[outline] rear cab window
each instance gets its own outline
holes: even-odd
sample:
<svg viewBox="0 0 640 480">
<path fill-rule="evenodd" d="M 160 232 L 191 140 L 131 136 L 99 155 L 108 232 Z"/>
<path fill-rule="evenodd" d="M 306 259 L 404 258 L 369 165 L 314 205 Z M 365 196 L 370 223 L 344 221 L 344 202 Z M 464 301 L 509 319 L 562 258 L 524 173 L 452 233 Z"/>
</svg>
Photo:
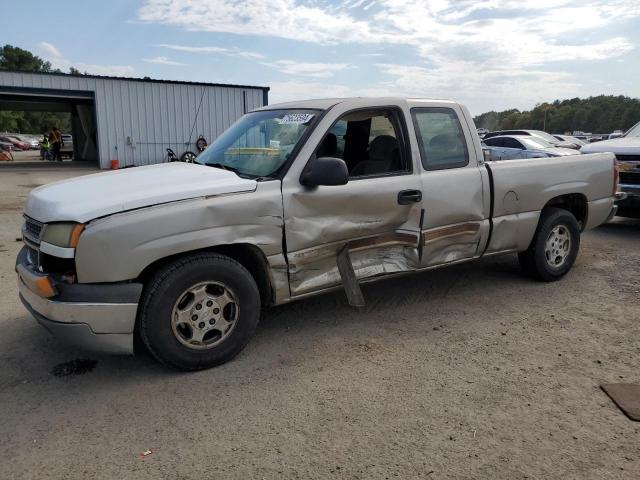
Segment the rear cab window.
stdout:
<svg viewBox="0 0 640 480">
<path fill-rule="evenodd" d="M 421 107 L 411 109 L 411 112 L 418 143 L 422 164 L 426 170 L 435 170 L 464 167 L 469 164 L 469 154 L 465 136 L 457 114 L 453 109 L 445 107 Z"/>
</svg>

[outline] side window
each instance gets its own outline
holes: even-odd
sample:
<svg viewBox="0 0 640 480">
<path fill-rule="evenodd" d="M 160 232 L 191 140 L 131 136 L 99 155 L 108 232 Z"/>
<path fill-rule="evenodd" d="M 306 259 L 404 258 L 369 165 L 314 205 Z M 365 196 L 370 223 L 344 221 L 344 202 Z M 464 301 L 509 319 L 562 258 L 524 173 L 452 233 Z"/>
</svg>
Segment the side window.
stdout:
<svg viewBox="0 0 640 480">
<path fill-rule="evenodd" d="M 450 108 L 435 107 L 431 108 L 417 108 L 411 109 L 423 166 L 427 170 L 434 170 L 461 167 L 468 165 L 469 158 L 466 141 L 460 122 L 456 113 Z"/>
<path fill-rule="evenodd" d="M 502 137 L 493 137 L 484 141 L 488 146 L 497 147 L 502 147 L 504 146 Z"/>
<path fill-rule="evenodd" d="M 517 140 L 512 138 L 504 138 L 504 146 L 508 148 L 520 149 L 524 149 L 523 145 Z"/>
<path fill-rule="evenodd" d="M 400 173 L 405 173 L 409 171 L 409 163 L 402 147 L 402 139 L 396 114 L 391 110 L 368 110 L 347 113 L 332 126 L 318 146 L 315 153 L 316 157 L 326 156 L 342 158 L 347 165 L 351 178 Z"/>
</svg>

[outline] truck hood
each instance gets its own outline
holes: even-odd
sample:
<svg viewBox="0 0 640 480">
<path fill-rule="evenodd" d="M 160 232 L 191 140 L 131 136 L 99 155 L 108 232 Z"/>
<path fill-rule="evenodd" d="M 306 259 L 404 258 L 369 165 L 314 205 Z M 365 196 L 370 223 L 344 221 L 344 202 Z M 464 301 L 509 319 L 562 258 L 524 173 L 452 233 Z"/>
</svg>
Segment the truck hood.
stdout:
<svg viewBox="0 0 640 480">
<path fill-rule="evenodd" d="M 581 152 L 577 150 L 568 148 L 554 147 L 553 148 L 549 148 L 541 151 L 556 156 L 560 156 L 579 155 Z"/>
<path fill-rule="evenodd" d="M 34 189 L 28 197 L 25 208 L 25 214 L 43 223 L 54 221 L 74 221 L 83 223 L 96 218 L 116 213 L 169 202 L 214 195 L 255 191 L 257 181 L 238 177 L 234 172 L 201 165 L 176 162 L 98 173 L 52 183 Z"/>
<path fill-rule="evenodd" d="M 586 145 L 581 148 L 581 153 L 595 153 L 610 152 L 618 154 L 636 155 L 640 155 L 640 137 L 623 137 L 614 139 L 591 143 Z"/>
</svg>

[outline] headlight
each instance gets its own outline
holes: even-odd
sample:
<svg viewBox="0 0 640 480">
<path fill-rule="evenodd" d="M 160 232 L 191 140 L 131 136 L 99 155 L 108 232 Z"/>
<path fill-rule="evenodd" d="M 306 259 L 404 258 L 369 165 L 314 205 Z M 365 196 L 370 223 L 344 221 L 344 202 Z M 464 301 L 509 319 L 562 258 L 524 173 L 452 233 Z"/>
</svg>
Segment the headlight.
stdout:
<svg viewBox="0 0 640 480">
<path fill-rule="evenodd" d="M 81 233 L 85 225 L 73 222 L 57 222 L 55 223 L 50 223 L 45 225 L 41 240 L 48 243 L 61 247 L 70 248 L 76 247 Z"/>
</svg>

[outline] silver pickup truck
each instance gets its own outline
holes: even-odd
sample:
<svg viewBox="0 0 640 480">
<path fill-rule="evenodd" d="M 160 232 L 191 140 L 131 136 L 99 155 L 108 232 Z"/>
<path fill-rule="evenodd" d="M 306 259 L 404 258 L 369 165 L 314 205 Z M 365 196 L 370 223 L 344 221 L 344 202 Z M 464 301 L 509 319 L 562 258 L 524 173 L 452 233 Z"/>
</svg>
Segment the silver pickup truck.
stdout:
<svg viewBox="0 0 640 480">
<path fill-rule="evenodd" d="M 33 189 L 25 206 L 24 247 L 16 262 L 21 301 L 48 331 L 88 349 L 132 354 L 136 337 L 164 364 L 189 371 L 227 362 L 243 348 L 253 334 L 264 306 L 278 305 L 343 287 L 351 304 L 363 305 L 360 283 L 389 276 L 432 269 L 497 254 L 518 253 L 523 270 L 538 280 L 555 281 L 567 273 L 578 255 L 581 231 L 600 225 L 615 213 L 614 198 L 618 182 L 612 153 L 486 162 L 472 118 L 464 106 L 450 101 L 387 98 L 314 100 L 268 106 L 244 115 L 199 156 L 196 164 L 172 163 L 94 174 Z"/>
</svg>

